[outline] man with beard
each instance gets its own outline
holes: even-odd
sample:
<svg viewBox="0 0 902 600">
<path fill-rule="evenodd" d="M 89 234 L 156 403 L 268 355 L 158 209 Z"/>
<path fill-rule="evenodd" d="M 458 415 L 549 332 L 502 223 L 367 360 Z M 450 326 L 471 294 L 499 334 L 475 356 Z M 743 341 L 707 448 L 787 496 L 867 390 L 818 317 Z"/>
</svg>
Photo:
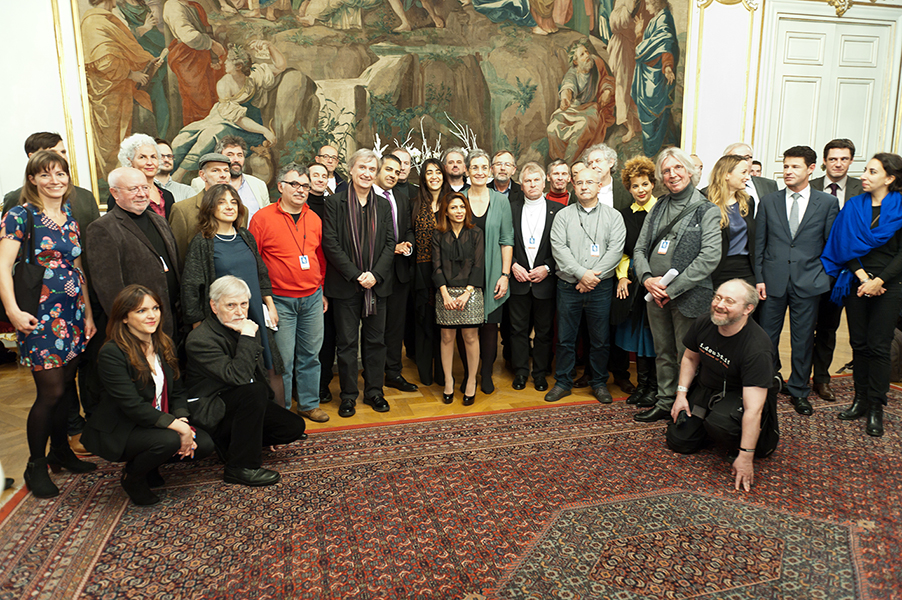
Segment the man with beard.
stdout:
<svg viewBox="0 0 902 600">
<path fill-rule="evenodd" d="M 229 159 L 230 183 L 237 192 L 248 212 L 247 219 L 249 223 L 256 212 L 270 203 L 269 192 L 265 182 L 251 175 L 243 173 L 247 150 L 247 143 L 243 138 L 233 135 L 223 137 L 217 144 L 215 148 L 215 153 L 223 155 Z M 199 192 L 205 189 L 204 181 L 199 177 L 192 180 L 192 186 L 195 191 Z"/>
<path fill-rule="evenodd" d="M 568 165 L 562 159 L 557 159 L 548 164 L 547 177 L 549 184 L 549 189 L 544 198 L 566 206 L 577 199 L 568 190 L 568 186 L 571 181 L 571 174 Z"/>
<path fill-rule="evenodd" d="M 604 62 L 597 54 L 587 37 L 571 45 L 567 52 L 572 64 L 561 82 L 559 94 L 559 108 L 553 113 L 547 129 L 549 148 L 549 157 L 570 162 L 582 153 L 587 147 L 604 142 L 607 131 L 615 122 L 614 78 L 610 75 Z"/>
<path fill-rule="evenodd" d="M 512 179 L 517 170 L 517 166 L 512 153 L 506 150 L 502 150 L 493 157 L 491 168 L 492 168 L 493 179 L 487 186 L 506 196 L 510 202 L 523 201 L 524 195 L 520 185 Z"/>
<path fill-rule="evenodd" d="M 457 147 L 447 150 L 442 158 L 442 162 L 448 179 L 448 184 L 452 191 L 461 192 L 469 188 L 469 184 L 466 180 L 465 176 L 466 168 L 465 164 L 466 152 L 463 148 Z"/>
<path fill-rule="evenodd" d="M 759 302 L 756 289 L 741 279 L 733 279 L 721 285 L 714 296 L 709 315 L 698 316 L 683 339 L 686 349 L 682 358 L 676 398 L 671 410 L 673 423 L 669 424 L 666 435 L 667 444 L 673 451 L 684 454 L 694 453 L 711 441 L 725 446 L 731 460 L 736 489 L 750 490 L 754 476 L 753 456 L 766 457 L 775 449 L 778 439 L 776 435 L 776 383 L 773 370 L 772 347 L 769 337 L 759 325 L 749 318 Z"/>
<path fill-rule="evenodd" d="M 158 147 L 160 159 L 158 170 L 155 180 L 162 188 L 168 191 L 173 195 L 175 202 L 182 201 L 195 195 L 198 191 L 188 185 L 175 181 L 171 176 L 174 166 L 173 160 L 174 156 L 170 142 L 161 138 L 156 138 L 155 141 Z"/>
</svg>

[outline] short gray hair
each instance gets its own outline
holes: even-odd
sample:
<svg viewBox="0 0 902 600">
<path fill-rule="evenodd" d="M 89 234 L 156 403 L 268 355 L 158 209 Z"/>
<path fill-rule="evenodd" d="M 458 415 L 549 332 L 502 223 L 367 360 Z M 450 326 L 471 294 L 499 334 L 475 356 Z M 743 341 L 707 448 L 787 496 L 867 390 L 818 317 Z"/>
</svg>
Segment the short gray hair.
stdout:
<svg viewBox="0 0 902 600">
<path fill-rule="evenodd" d="M 606 160 L 612 163 L 611 169 L 612 171 L 616 169 L 618 161 L 617 152 L 602 142 L 591 146 L 585 150 L 582 156 L 582 159 L 588 167 L 589 163 L 588 157 L 592 152 L 601 152 Z"/>
<path fill-rule="evenodd" d="M 466 154 L 465 160 L 465 164 L 467 169 L 469 170 L 473 160 L 480 157 L 485 157 L 490 166 L 492 162 L 491 159 L 488 155 L 483 149 L 475 148 Z"/>
<path fill-rule="evenodd" d="M 685 151 L 678 147 L 668 147 L 661 151 L 655 162 L 655 175 L 658 181 L 663 181 L 662 170 L 662 163 L 668 158 L 673 158 L 682 164 L 689 174 L 692 185 L 696 187 L 699 179 L 699 173 L 697 168 L 689 155 Z"/>
<path fill-rule="evenodd" d="M 158 161 L 160 160 L 160 154 L 159 149 L 155 141 L 151 136 L 141 133 L 136 133 L 122 140 L 119 152 L 117 157 L 122 167 L 131 167 L 133 159 L 139 147 L 147 145 L 153 147 L 156 153 Z"/>
<path fill-rule="evenodd" d="M 225 298 L 244 296 L 249 300 L 251 296 L 250 288 L 246 282 L 239 278 L 232 275 L 226 275 L 217 279 L 211 284 L 209 293 L 210 299 L 214 304 L 218 306 L 221 300 Z"/>
<path fill-rule="evenodd" d="M 305 175 L 309 178 L 309 172 L 307 168 L 295 162 L 291 162 L 280 169 L 277 174 L 276 181 L 277 184 L 281 182 L 288 173 L 292 172 L 296 172 L 300 175 Z"/>
<path fill-rule="evenodd" d="M 381 162 L 376 152 L 370 149 L 362 148 L 353 153 L 348 160 L 347 168 L 349 173 L 353 168 L 358 162 L 368 163 L 375 160 L 377 165 L 377 171 L 381 166 Z"/>
<path fill-rule="evenodd" d="M 520 171 L 520 175 L 519 179 L 521 184 L 523 183 L 523 179 L 527 176 L 534 173 L 541 173 L 542 177 L 545 178 L 546 174 L 544 169 L 536 162 L 531 161 L 527 163 L 522 167 Z"/>
<path fill-rule="evenodd" d="M 446 164 L 447 159 L 450 154 L 455 153 L 459 154 L 462 159 L 466 159 L 467 153 L 465 149 L 461 147 L 452 147 L 444 152 L 441 158 L 441 162 L 443 166 Z"/>
</svg>

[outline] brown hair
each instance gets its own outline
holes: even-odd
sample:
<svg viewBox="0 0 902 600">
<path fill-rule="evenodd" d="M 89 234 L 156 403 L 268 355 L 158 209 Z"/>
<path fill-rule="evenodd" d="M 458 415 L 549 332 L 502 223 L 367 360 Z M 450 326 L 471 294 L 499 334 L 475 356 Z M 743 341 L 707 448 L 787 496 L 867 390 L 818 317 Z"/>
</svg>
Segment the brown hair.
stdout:
<svg viewBox="0 0 902 600">
<path fill-rule="evenodd" d="M 730 194 L 725 178 L 742 162 L 746 161 L 745 157 L 737 155 L 725 155 L 718 159 L 713 168 L 710 177 L 710 184 L 708 190 L 708 199 L 720 209 L 721 217 L 719 224 L 721 230 L 729 226 L 729 217 L 727 204 Z M 750 197 L 744 190 L 739 190 L 734 194 L 739 205 L 740 215 L 744 217 L 749 214 L 749 205 L 748 201 Z"/>
<path fill-rule="evenodd" d="M 49 172 L 53 167 L 58 167 L 66 173 L 69 178 L 68 186 L 63 199 L 63 203 L 67 202 L 74 189 L 70 174 L 68 161 L 59 154 L 51 150 L 41 150 L 36 152 L 30 157 L 26 166 L 25 179 L 19 200 L 19 205 L 30 204 L 39 211 L 43 211 L 44 206 L 36 186 L 30 179 L 44 172 Z"/>
<path fill-rule="evenodd" d="M 637 177 L 646 176 L 649 180 L 653 187 L 656 183 L 655 170 L 655 164 L 648 158 L 642 155 L 638 155 L 631 158 L 625 163 L 621 172 L 621 181 L 628 192 L 633 178 Z"/>
<path fill-rule="evenodd" d="M 436 228 L 438 231 L 445 232 L 451 229 L 450 221 L 447 216 L 447 211 L 452 201 L 459 199 L 463 201 L 466 211 L 465 219 L 464 220 L 463 227 L 469 229 L 475 226 L 472 222 L 472 211 L 467 197 L 463 194 L 459 192 L 453 192 L 442 197 L 440 203 L 440 207 L 436 217 Z"/>
<path fill-rule="evenodd" d="M 147 287 L 137 284 L 131 284 L 118 293 L 112 306 L 106 331 L 106 340 L 115 343 L 126 355 L 130 364 L 138 373 L 138 379 L 143 384 L 147 384 L 151 378 L 151 367 L 146 360 L 144 345 L 131 331 L 126 323 L 129 313 L 138 309 L 143 303 L 145 298 L 149 296 L 160 307 L 160 323 L 151 337 L 154 349 L 160 354 L 165 362 L 173 369 L 175 378 L 179 377 L 178 361 L 173 342 L 162 330 L 165 307 L 157 293 Z"/>
<path fill-rule="evenodd" d="M 205 239 L 212 239 L 218 230 L 218 222 L 214 215 L 219 202 L 223 195 L 229 193 L 238 203 L 238 216 L 235 223 L 236 229 L 246 227 L 247 209 L 243 204 L 237 191 L 229 184 L 222 184 L 212 185 L 204 194 L 199 209 L 197 223 L 197 230 Z"/>
</svg>

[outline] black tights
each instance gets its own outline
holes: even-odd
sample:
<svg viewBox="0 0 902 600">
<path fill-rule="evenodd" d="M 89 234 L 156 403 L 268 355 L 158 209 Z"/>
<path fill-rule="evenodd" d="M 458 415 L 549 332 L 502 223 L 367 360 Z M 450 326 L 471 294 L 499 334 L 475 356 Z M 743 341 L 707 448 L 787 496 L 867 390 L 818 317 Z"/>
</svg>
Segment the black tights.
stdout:
<svg viewBox="0 0 902 600">
<path fill-rule="evenodd" d="M 48 437 L 53 447 L 67 445 L 67 427 L 68 407 L 73 400 L 72 395 L 76 393 L 75 378 L 78 361 L 74 359 L 61 367 L 36 371 L 32 371 L 36 387 L 37 395 L 27 419 L 27 439 L 31 458 L 44 458 L 46 451 Z"/>
</svg>

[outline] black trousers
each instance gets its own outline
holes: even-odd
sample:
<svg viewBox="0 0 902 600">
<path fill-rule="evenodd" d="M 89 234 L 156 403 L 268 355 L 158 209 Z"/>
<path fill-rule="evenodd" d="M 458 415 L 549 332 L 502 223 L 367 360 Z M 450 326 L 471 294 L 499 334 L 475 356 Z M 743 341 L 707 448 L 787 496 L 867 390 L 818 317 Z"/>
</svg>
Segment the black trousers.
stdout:
<svg viewBox="0 0 902 600">
<path fill-rule="evenodd" d="M 399 283 L 397 279 L 393 282 L 392 293 L 388 298 L 386 307 L 385 340 L 386 350 L 385 371 L 386 377 L 393 378 L 401 376 L 402 364 L 402 345 L 404 341 L 405 326 L 407 319 L 407 304 L 410 287 L 410 283 Z"/>
<path fill-rule="evenodd" d="M 435 312 L 435 294 L 433 288 L 419 289 L 414 292 L 415 346 L 415 358 L 420 382 L 425 385 L 444 384 L 444 377 L 441 363 L 440 350 L 440 328 L 436 325 Z"/>
<path fill-rule="evenodd" d="M 154 469 L 171 460 L 178 460 L 173 457 L 181 446 L 179 435 L 174 430 L 168 429 L 135 427 L 131 432 L 127 440 L 120 460 L 127 463 L 125 469 L 130 475 L 142 477 Z M 197 429 L 195 441 L 197 445 L 194 455 L 195 460 L 203 459 L 214 452 L 214 443 L 208 433 L 201 429 Z"/>
<path fill-rule="evenodd" d="M 889 389 L 891 365 L 890 360 L 891 348 L 895 327 L 902 304 L 902 285 L 888 285 L 884 294 L 869 298 L 856 296 L 854 284 L 845 302 L 846 312 L 854 364 L 853 377 L 856 395 L 866 392 L 868 399 L 886 404 L 886 395 Z"/>
<path fill-rule="evenodd" d="M 361 329 L 363 334 L 361 353 L 363 359 L 364 397 L 369 399 L 383 395 L 383 389 L 386 353 L 385 334 L 386 310 L 386 299 L 376 296 L 376 314 L 368 317 L 362 317 L 364 295 L 362 291 L 347 299 L 335 299 L 331 301 L 335 311 L 334 317 L 336 330 L 336 339 L 341 400 L 356 400 L 359 394 L 358 384 L 357 350 Z"/>
<path fill-rule="evenodd" d="M 532 375 L 534 379 L 547 376 L 550 372 L 555 311 L 555 298 L 542 299 L 536 298 L 530 292 L 523 295 L 511 295 L 506 304 L 509 308 L 511 330 L 509 342 L 505 349 L 510 348 L 512 363 L 515 375 L 529 376 L 530 332 L 534 330 L 532 353 L 533 360 Z"/>
<path fill-rule="evenodd" d="M 836 345 L 836 333 L 841 321 L 842 306 L 836 304 L 830 300 L 831 292 L 826 292 L 820 296 L 817 318 L 814 335 L 813 362 L 813 383 L 828 383 L 830 379 L 829 369 L 832 361 Z"/>
<path fill-rule="evenodd" d="M 334 319 L 334 315 L 335 311 L 332 305 L 332 299 L 329 299 L 329 308 L 324 314 L 324 335 L 323 342 L 319 356 L 321 368 L 320 381 L 320 395 L 322 396 L 329 391 L 329 386 L 333 377 L 333 366 L 335 362 L 336 354 L 336 331 Z"/>
<path fill-rule="evenodd" d="M 259 468 L 262 464 L 262 450 L 264 446 L 287 444 L 296 441 L 305 430 L 305 421 L 302 417 L 269 400 L 269 389 L 265 383 L 260 381 L 239 386 L 219 395 L 226 407 L 225 416 L 212 433 L 212 438 L 220 448 L 227 449 L 227 466 L 239 468 Z"/>
</svg>

